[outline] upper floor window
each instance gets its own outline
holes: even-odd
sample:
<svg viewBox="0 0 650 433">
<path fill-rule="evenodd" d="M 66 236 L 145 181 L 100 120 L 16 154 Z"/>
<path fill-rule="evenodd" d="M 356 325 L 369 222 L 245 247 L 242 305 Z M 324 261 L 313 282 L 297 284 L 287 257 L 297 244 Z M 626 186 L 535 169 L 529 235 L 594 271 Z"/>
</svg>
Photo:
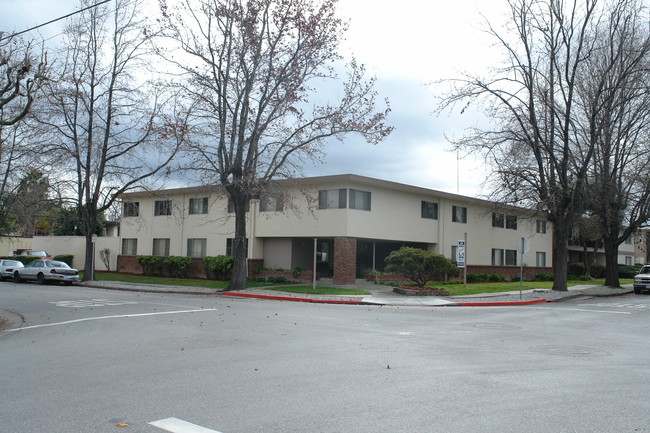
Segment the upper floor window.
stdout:
<svg viewBox="0 0 650 433">
<path fill-rule="evenodd" d="M 505 219 L 504 214 L 495 212 L 493 212 L 492 215 L 492 227 L 504 228 Z"/>
<path fill-rule="evenodd" d="M 172 201 L 170 200 L 156 200 L 154 206 L 154 216 L 156 216 L 171 215 L 172 205 Z"/>
<path fill-rule="evenodd" d="M 189 198 L 189 214 L 208 214 L 208 200 L 207 196 L 202 198 Z"/>
<path fill-rule="evenodd" d="M 546 221 L 542 220 L 536 220 L 536 232 L 541 234 L 545 234 L 547 232 Z"/>
<path fill-rule="evenodd" d="M 467 209 L 466 207 L 458 206 L 452 206 L 452 221 L 455 222 L 463 223 L 467 223 Z"/>
<path fill-rule="evenodd" d="M 347 194 L 347 191 L 344 187 L 343 189 L 323 190 L 319 190 L 319 209 L 346 208 L 347 206 L 346 198 Z"/>
<path fill-rule="evenodd" d="M 434 219 L 438 219 L 438 203 L 433 202 L 421 201 L 421 218 Z"/>
<path fill-rule="evenodd" d="M 284 202 L 283 198 L 279 195 L 267 195 L 260 198 L 260 212 L 271 212 L 275 211 L 279 212 L 283 211 L 284 205 L 283 207 Z"/>
<path fill-rule="evenodd" d="M 624 243 L 628 245 L 632 245 L 633 241 L 631 234 L 630 236 L 629 236 L 625 239 Z"/>
<path fill-rule="evenodd" d="M 126 217 L 135 217 L 139 216 L 139 202 L 124 202 L 123 205 L 123 216 Z"/>
<path fill-rule="evenodd" d="M 349 189 L 349 195 L 350 209 L 354 209 L 370 211 L 371 209 L 371 193 L 366 191 L 362 191 L 353 189 Z"/>
<path fill-rule="evenodd" d="M 517 228 L 517 216 L 515 215 L 506 215 L 505 220 L 505 228 L 507 229 L 511 229 L 516 230 Z"/>
</svg>

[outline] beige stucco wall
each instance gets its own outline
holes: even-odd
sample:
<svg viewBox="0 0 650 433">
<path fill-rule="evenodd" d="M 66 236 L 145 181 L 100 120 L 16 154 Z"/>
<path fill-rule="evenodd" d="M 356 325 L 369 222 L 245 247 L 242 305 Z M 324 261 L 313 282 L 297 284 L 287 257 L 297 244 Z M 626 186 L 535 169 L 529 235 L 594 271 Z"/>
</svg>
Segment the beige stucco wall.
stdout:
<svg viewBox="0 0 650 433">
<path fill-rule="evenodd" d="M 74 257 L 72 266 L 78 269 L 83 269 L 85 265 L 85 237 L 79 236 L 38 236 L 33 238 L 32 243 L 32 249 L 48 251 L 52 256 L 67 254 L 72 254 Z M 120 251 L 120 239 L 116 237 L 98 237 L 95 246 L 95 269 L 99 271 L 104 271 L 108 270 L 115 271 L 117 268 L 117 256 Z M 110 249 L 110 255 L 109 270 L 105 265 L 100 257 L 100 251 L 104 249 Z"/>
<path fill-rule="evenodd" d="M 8 256 L 13 255 L 14 251 L 18 249 L 32 249 L 32 238 L 28 238 L 9 236 L 2 236 L 0 239 L 0 256 Z"/>
</svg>

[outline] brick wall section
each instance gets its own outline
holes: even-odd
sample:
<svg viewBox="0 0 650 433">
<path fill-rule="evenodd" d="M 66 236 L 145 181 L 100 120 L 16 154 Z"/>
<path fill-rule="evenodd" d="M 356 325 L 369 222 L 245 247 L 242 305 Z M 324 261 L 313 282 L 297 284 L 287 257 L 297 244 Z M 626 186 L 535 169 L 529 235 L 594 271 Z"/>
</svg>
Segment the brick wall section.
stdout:
<svg viewBox="0 0 650 433">
<path fill-rule="evenodd" d="M 333 284 L 354 284 L 356 277 L 356 265 L 357 239 L 355 238 L 340 237 L 334 239 L 334 257 L 333 280 Z"/>
</svg>

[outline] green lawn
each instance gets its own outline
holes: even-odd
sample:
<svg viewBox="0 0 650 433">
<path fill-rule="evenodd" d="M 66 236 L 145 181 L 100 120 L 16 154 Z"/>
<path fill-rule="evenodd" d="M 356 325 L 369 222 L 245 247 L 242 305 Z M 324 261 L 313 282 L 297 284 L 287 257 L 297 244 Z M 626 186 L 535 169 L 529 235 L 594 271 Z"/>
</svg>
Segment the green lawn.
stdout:
<svg viewBox="0 0 650 433">
<path fill-rule="evenodd" d="M 431 286 L 443 288 L 456 296 L 465 295 L 513 291 L 519 290 L 520 286 L 520 282 L 502 282 L 500 283 L 479 283 L 467 284 L 467 288 L 460 284 L 448 284 L 432 283 Z M 522 282 L 522 290 L 537 289 L 551 289 L 554 282 Z M 568 281 L 568 287 L 579 285 L 604 285 L 604 279 L 590 280 L 591 281 L 573 280 Z M 631 279 L 621 279 L 619 284 L 630 284 L 634 281 Z"/>
</svg>

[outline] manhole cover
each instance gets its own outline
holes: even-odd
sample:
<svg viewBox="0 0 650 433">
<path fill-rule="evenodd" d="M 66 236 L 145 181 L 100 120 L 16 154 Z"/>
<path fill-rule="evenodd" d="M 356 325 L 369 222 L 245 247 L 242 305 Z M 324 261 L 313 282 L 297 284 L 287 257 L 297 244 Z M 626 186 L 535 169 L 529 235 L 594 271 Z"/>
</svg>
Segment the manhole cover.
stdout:
<svg viewBox="0 0 650 433">
<path fill-rule="evenodd" d="M 579 346 L 550 345 L 548 346 L 534 346 L 529 348 L 532 352 L 544 353 L 561 356 L 576 357 L 589 357 L 612 356 L 612 354 L 606 351 L 599 349 L 587 347 Z"/>
<path fill-rule="evenodd" d="M 479 322 L 477 323 L 472 323 L 466 324 L 469 326 L 482 329 L 503 330 L 514 329 L 518 329 L 521 327 L 514 325 L 500 323 L 484 322 Z"/>
</svg>

